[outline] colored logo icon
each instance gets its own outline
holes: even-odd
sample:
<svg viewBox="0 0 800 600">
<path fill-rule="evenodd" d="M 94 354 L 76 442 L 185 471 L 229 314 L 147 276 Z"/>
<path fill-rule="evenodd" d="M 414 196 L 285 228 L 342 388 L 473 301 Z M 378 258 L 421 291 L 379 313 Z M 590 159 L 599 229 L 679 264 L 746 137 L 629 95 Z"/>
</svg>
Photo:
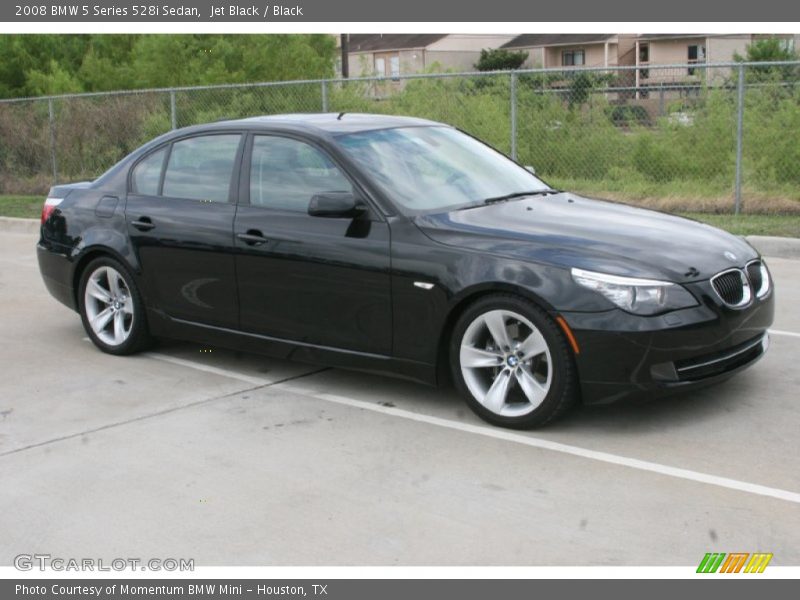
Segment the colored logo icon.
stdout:
<svg viewBox="0 0 800 600">
<path fill-rule="evenodd" d="M 773 556 L 773 553 L 706 553 L 696 570 L 697 573 L 763 573 Z"/>
</svg>

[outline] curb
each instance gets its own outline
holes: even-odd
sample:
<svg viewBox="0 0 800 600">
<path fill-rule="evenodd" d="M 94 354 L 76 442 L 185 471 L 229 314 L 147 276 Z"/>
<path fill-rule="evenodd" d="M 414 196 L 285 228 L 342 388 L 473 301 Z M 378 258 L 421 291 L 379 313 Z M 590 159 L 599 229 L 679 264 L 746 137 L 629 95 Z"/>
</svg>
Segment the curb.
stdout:
<svg viewBox="0 0 800 600">
<path fill-rule="evenodd" d="M 800 259 L 800 238 L 796 238 L 765 236 L 746 236 L 745 239 L 759 251 L 763 256 L 793 259 Z M 0 217 L 0 231 L 5 231 L 19 233 L 37 233 L 41 222 L 37 219 L 32 219 L 8 217 Z"/>
<path fill-rule="evenodd" d="M 773 257 L 793 259 L 800 259 L 800 239 L 796 238 L 763 236 L 746 236 L 746 240 L 763 255 L 767 257 Z"/>
<path fill-rule="evenodd" d="M 39 229 L 40 223 L 39 219 L 18 218 L 10 217 L 4 217 L 0 216 L 0 231 L 5 231 L 19 233 L 37 233 Z"/>
</svg>

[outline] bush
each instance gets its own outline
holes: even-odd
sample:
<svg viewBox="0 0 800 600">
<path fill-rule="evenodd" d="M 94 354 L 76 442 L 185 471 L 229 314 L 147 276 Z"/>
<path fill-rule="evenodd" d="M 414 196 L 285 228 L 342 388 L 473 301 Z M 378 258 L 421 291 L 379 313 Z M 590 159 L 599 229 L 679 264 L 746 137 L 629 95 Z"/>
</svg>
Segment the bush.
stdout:
<svg viewBox="0 0 800 600">
<path fill-rule="evenodd" d="M 652 124 L 650 116 L 646 109 L 642 106 L 638 105 L 628 106 L 630 105 L 618 105 L 611 107 L 609 113 L 609 117 L 614 124 L 618 126 L 644 125 L 648 126 Z"/>
<path fill-rule="evenodd" d="M 528 57 L 528 53 L 523 51 L 512 51 L 500 48 L 496 49 L 482 49 L 478 61 L 474 66 L 476 70 L 481 71 L 514 70 L 520 68 Z"/>
<path fill-rule="evenodd" d="M 520 163 L 533 165 L 545 180 L 591 194 L 630 198 L 730 198 L 733 187 L 736 145 L 736 90 L 728 88 L 706 88 L 689 104 L 677 100 L 667 111 L 679 108 L 686 118 L 650 117 L 645 107 L 597 90 L 600 79 L 571 78 L 563 73 L 520 74 L 517 89 L 517 154 Z M 510 76 L 487 74 L 477 77 L 422 78 L 395 82 L 349 82 L 327 84 L 329 111 L 366 112 L 415 116 L 450 123 L 508 153 L 511 149 L 510 106 Z M 65 181 L 95 177 L 134 148 L 171 128 L 169 94 L 152 93 L 55 101 L 59 180 Z M 785 200 L 800 199 L 800 147 L 793 132 L 800 131 L 800 88 L 788 85 L 747 87 L 744 117 L 744 189 L 750 197 L 776 196 Z M 47 102 L 0 104 L 0 193 L 42 193 L 52 178 Z M 320 84 L 177 92 L 178 126 L 231 118 L 288 112 L 318 112 L 323 105 Z"/>
</svg>

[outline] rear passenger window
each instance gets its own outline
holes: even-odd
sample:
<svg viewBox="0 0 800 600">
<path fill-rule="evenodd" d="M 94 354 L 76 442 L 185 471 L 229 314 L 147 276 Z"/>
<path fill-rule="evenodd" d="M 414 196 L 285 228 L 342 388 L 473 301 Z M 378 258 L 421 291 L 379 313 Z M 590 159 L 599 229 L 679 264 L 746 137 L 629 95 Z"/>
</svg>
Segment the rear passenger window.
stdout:
<svg viewBox="0 0 800 600">
<path fill-rule="evenodd" d="M 309 144 L 288 138 L 268 136 L 255 136 L 253 145 L 251 161 L 250 186 L 250 205 L 290 211 L 306 212 L 312 196 L 326 192 L 337 192 L 352 191 L 352 186 L 349 181 L 327 155 Z"/>
<path fill-rule="evenodd" d="M 143 160 L 135 167 L 132 178 L 133 190 L 137 194 L 154 196 L 158 194 L 158 190 L 166 148 L 155 152 Z"/>
<path fill-rule="evenodd" d="M 227 202 L 229 198 L 229 189 L 238 147 L 241 136 L 237 134 L 231 134 L 196 137 L 183 140 L 173 143 L 165 175 L 163 190 L 163 196 L 217 202 Z"/>
</svg>

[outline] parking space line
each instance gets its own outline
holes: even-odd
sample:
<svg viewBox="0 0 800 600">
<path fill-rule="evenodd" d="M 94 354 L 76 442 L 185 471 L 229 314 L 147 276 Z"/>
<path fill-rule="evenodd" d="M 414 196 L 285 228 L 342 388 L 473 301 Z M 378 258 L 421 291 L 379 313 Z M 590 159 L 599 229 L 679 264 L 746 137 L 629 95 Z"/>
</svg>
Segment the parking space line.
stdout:
<svg viewBox="0 0 800 600">
<path fill-rule="evenodd" d="M 800 338 L 800 333 L 786 331 L 770 329 L 769 332 L 772 335 L 784 336 L 795 337 Z"/>
<path fill-rule="evenodd" d="M 542 449 L 607 463 L 725 488 L 800 504 L 800 493 L 751 483 L 705 473 L 574 446 L 498 428 L 471 424 L 386 406 L 328 393 L 316 393 L 291 385 L 281 385 L 280 389 L 290 391 L 322 400 L 436 426 Z"/>
<path fill-rule="evenodd" d="M 800 504 L 800 493 L 761 485 L 691 470 L 556 442 L 499 428 L 471 424 L 414 412 L 328 393 L 318 393 L 292 385 L 280 385 L 280 389 L 321 400 L 468 433 L 593 460 L 696 482 Z M 144 353 L 150 358 L 247 382 L 260 386 L 277 383 L 243 374 L 232 370 L 215 367 L 158 353 Z M 800 336 L 789 332 L 771 332 L 780 335 Z M 319 371 L 306 374 L 312 375 Z"/>
<path fill-rule="evenodd" d="M 120 421 L 105 424 L 86 430 L 61 436 L 0 452 L 0 458 L 32 449 L 119 427 L 211 403 L 218 400 L 223 400 L 257 390 L 314 375 L 329 370 L 325 368 L 320 368 L 316 370 L 269 381 L 247 376 L 224 369 L 219 369 L 212 367 L 206 370 L 205 365 L 156 353 L 144 353 L 146 356 L 152 354 L 157 360 L 170 359 L 166 361 L 172 363 L 237 379 L 251 383 L 258 381 L 262 382 L 251 386 L 208 398 L 198 400 L 133 417 Z"/>
<path fill-rule="evenodd" d="M 202 399 L 171 407 L 119 421 L 112 422 L 81 431 L 60 436 L 14 448 L 0 452 L 0 457 L 5 457 L 29 450 L 60 442 L 65 441 L 135 423 L 170 414 L 175 412 L 192 408 L 213 402 L 213 401 L 225 399 L 258 389 L 262 386 L 240 389 L 217 396 Z"/>
<path fill-rule="evenodd" d="M 216 367 L 159 353 L 151 352 L 145 352 L 143 356 L 161 361 L 202 371 L 238 380 L 257 386 L 264 386 L 275 382 L 273 380 L 255 377 L 226 369 Z"/>
</svg>

